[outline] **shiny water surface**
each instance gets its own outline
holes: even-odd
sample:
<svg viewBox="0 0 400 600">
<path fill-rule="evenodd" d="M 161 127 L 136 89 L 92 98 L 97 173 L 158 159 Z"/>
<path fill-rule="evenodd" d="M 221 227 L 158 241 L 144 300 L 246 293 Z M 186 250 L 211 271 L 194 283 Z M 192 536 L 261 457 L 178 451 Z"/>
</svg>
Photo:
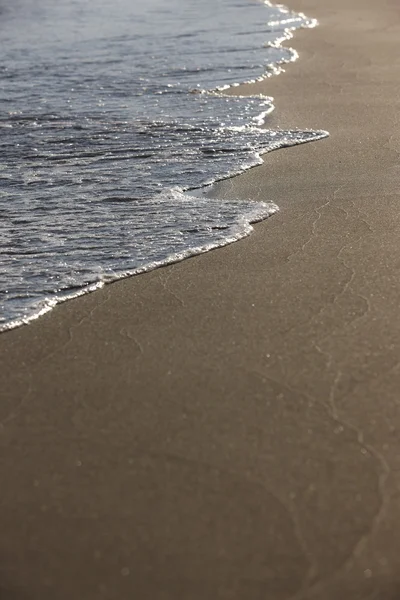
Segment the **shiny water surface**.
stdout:
<svg viewBox="0 0 400 600">
<path fill-rule="evenodd" d="M 211 200 L 188 192 L 259 164 L 262 152 L 323 137 L 324 131 L 272 131 L 260 127 L 273 106 L 270 98 L 241 98 L 224 96 L 214 90 L 275 72 L 279 64 L 296 59 L 295 51 L 279 46 L 282 40 L 291 36 L 287 30 L 316 24 L 310 19 L 257 0 L 61 0 L 15 0 L 9 3 L 0 0 L 0 330 L 8 329 L 46 312 L 59 301 L 84 293 L 117 278 L 142 271 L 234 241 L 249 233 L 251 222 L 264 218 L 276 210 L 272 197 L 261 203 Z"/>
</svg>

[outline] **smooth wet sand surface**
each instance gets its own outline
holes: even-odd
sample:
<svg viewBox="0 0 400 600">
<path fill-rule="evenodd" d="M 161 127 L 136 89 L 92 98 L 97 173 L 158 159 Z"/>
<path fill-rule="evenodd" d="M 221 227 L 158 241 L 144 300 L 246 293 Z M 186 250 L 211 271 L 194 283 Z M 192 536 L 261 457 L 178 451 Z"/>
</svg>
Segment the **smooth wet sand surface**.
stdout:
<svg viewBox="0 0 400 600">
<path fill-rule="evenodd" d="M 242 242 L 145 275 L 120 282 L 84 298 L 64 304 L 34 324 L 0 335 L 0 600 L 397 600 L 400 596 L 400 122 L 400 5 L 392 0 L 292 0 L 291 7 L 321 20 L 319 29 L 298 33 L 292 43 L 302 57 L 283 75 L 252 87 L 275 97 L 277 106 L 272 125 L 324 128 L 332 134 L 327 140 L 269 154 L 263 166 L 217 186 L 221 196 L 276 200 L 282 212 L 256 227 L 253 235 Z"/>
</svg>

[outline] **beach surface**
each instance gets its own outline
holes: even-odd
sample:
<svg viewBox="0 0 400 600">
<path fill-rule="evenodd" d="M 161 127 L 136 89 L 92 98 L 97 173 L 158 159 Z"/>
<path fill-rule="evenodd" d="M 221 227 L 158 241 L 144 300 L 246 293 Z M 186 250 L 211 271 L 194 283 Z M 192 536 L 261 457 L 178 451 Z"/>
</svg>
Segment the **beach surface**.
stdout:
<svg viewBox="0 0 400 600">
<path fill-rule="evenodd" d="M 0 335 L 0 600 L 226 600 L 397 600 L 400 596 L 400 242 L 400 150 L 399 127 L 400 64 L 400 9 L 397 0 L 292 0 L 290 7 L 320 19 L 319 28 L 298 33 L 292 43 L 301 57 L 280 76 L 235 91 L 273 95 L 277 103 L 270 126 L 327 129 L 329 139 L 268 154 L 263 165 L 213 188 L 220 197 L 273 200 L 281 212 L 255 227 L 253 235 L 235 244 L 150 273 L 112 284 L 93 294 L 61 305 L 34 323 Z"/>
</svg>

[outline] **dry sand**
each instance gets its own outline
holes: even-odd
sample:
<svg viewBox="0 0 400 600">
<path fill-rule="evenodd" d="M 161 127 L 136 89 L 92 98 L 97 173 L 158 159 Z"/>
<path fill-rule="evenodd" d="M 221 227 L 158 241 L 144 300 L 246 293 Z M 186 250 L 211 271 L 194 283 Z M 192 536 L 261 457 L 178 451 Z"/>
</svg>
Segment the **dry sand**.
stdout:
<svg viewBox="0 0 400 600">
<path fill-rule="evenodd" d="M 33 324 L 1 335 L 0 472 L 0 600 L 332 600 L 397 600 L 400 596 L 400 210 L 399 182 L 400 10 L 398 0 L 292 0 L 291 6 L 321 20 L 319 29 L 298 33 L 293 43 L 302 56 L 285 74 L 253 87 L 277 98 L 273 125 L 323 128 L 331 131 L 330 139 L 270 154 L 263 166 L 219 186 L 219 195 L 276 200 L 282 212 L 256 227 L 253 235 L 242 242 L 149 274 L 117 283 L 89 296 L 65 304 Z"/>
</svg>

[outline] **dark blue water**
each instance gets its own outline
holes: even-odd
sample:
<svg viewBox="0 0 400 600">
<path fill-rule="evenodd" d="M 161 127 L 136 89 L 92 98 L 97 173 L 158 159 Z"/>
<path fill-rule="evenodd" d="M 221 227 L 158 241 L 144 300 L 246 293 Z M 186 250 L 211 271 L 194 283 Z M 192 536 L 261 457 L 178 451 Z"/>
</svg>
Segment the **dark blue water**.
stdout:
<svg viewBox="0 0 400 600">
<path fill-rule="evenodd" d="M 144 271 L 239 239 L 251 231 L 250 223 L 265 218 L 277 209 L 273 202 L 218 201 L 190 195 L 190 191 L 259 164 L 261 154 L 273 149 L 325 137 L 325 132 L 305 131 L 272 131 L 260 127 L 273 107 L 271 98 L 241 98 L 224 96 L 216 89 L 272 74 L 283 63 L 296 59 L 295 51 L 280 46 L 281 41 L 290 37 L 290 29 L 315 26 L 313 20 L 256 0 L 61 0 L 15 0 L 11 4 L 0 0 L 0 332 L 44 313 L 61 300 L 84 293 L 120 277 Z"/>
</svg>

